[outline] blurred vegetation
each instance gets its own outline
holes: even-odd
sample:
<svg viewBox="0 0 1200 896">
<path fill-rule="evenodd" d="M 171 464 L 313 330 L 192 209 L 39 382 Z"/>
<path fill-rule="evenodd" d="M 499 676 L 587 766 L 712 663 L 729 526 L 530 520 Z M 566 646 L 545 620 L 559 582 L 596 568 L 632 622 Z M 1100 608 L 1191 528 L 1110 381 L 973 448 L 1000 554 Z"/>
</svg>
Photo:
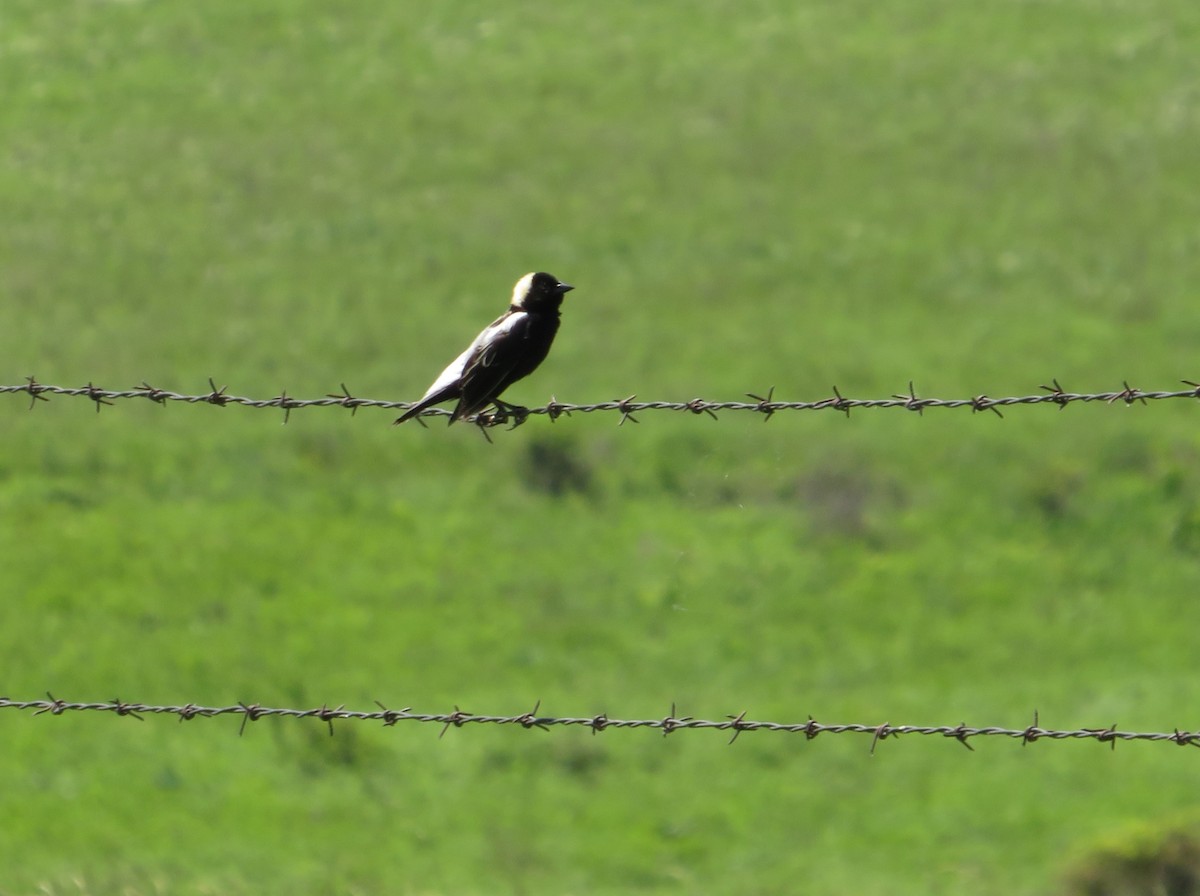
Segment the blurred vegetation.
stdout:
<svg viewBox="0 0 1200 896">
<path fill-rule="evenodd" d="M 940 0 L 817 2 L 406 5 L 295 0 L 8 0 L 0 8 L 0 196 L 0 380 L 205 391 L 209 376 L 241 393 L 414 398 L 504 303 L 521 273 L 543 268 L 575 284 L 549 361 L 505 396 L 515 402 L 735 398 L 775 386 L 778 399 L 890 396 L 914 379 L 920 395 L 1026 394 L 1056 376 L 1067 389 L 1168 388 L 1198 376 L 1200 249 L 1200 7 L 1184 0 L 951 3 Z M 1200 439 L 1193 405 L 1040 407 L 995 415 L 874 413 L 756 416 L 655 415 L 619 429 L 610 415 L 534 420 L 488 444 L 470 427 L 390 427 L 392 414 L 331 409 L 280 415 L 230 407 L 28 402 L 0 400 L 0 639 L 7 696 L 371 707 L 522 713 L 537 700 L 552 714 L 748 716 L 783 720 L 1026 725 L 1035 709 L 1053 727 L 1187 728 L 1200 690 L 1192 673 L 1200 603 Z M 234 724 L 0 716 L 1 893 L 716 892 L 1040 893 L 1056 885 L 1064 853 L 1128 822 L 1188 807 L 1200 775 L 1188 751 L 1124 745 L 889 742 L 872 755 L 849 739 L 568 732 L 337 728 L 264 719 L 237 738 Z"/>
<path fill-rule="evenodd" d="M 1186 823 L 1174 820 L 1167 822 L 1149 822 L 1109 835 L 1076 861 L 1067 877 L 1064 892 L 1068 896 L 1192 896 L 1200 892 L 1200 837 L 1194 820 Z"/>
</svg>

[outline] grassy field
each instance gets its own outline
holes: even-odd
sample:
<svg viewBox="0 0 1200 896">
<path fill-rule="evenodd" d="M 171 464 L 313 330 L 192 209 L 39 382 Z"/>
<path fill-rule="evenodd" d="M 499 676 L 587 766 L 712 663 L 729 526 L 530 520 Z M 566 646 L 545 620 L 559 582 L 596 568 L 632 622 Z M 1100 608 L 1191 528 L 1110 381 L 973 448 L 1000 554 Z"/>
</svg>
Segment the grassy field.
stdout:
<svg viewBox="0 0 1200 896">
<path fill-rule="evenodd" d="M 357 396 L 410 401 L 503 305 L 518 275 L 543 268 L 574 284 L 555 352 L 510 400 L 733 399 L 774 386 L 780 400 L 889 396 L 913 381 L 924 396 L 1028 395 L 1055 376 L 1069 389 L 1168 388 L 1200 376 L 1200 87 L 1200 7 L 1188 0 L 955 3 L 945 1 L 445 4 L 423 13 L 384 3 L 8 0 L 0 9 L 0 381 L 206 391 L 209 376 L 239 395 L 318 397 L 346 383 Z M 489 444 L 471 427 L 391 427 L 387 411 L 273 411 L 125 402 L 97 414 L 88 400 L 0 397 L 0 694 L 85 700 L 401 708 L 565 715 L 747 717 L 780 721 L 954 724 L 1061 727 L 1196 728 L 1195 648 L 1200 616 L 1200 408 L 1190 404 L 1013 408 L 1003 418 L 952 411 L 700 416 L 648 413 L 620 428 L 614 414 L 535 419 Z M 0 893 L 1054 893 L 1074 858 L 1114 832 L 1192 811 L 1200 770 L 1193 752 L 1149 744 L 975 742 L 971 753 L 951 741 L 852 737 L 646 732 L 378 726 L 289 721 L 192 721 L 0 713 Z M 565 488 L 547 478 L 550 461 L 571 467 Z"/>
</svg>

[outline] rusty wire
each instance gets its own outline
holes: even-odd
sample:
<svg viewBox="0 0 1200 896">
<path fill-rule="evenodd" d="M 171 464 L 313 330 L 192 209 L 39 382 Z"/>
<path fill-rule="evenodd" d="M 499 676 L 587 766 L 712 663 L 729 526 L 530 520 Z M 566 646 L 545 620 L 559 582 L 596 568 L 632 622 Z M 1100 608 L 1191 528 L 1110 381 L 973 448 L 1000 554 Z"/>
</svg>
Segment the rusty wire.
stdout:
<svg viewBox="0 0 1200 896">
<path fill-rule="evenodd" d="M 1172 399 L 1200 399 L 1200 383 L 1182 379 L 1188 389 L 1169 391 L 1146 391 L 1123 383 L 1120 390 L 1085 393 L 1068 392 L 1055 379 L 1038 394 L 992 398 L 982 394 L 968 398 L 941 399 L 917 396 L 911 381 L 906 392 L 886 398 L 860 399 L 844 397 L 836 386 L 831 397 L 813 401 L 783 401 L 774 399 L 774 386 L 763 395 L 745 393 L 751 401 L 714 401 L 698 398 L 687 401 L 636 401 L 636 395 L 588 404 L 563 403 L 552 397 L 545 406 L 526 408 L 511 407 L 477 415 L 472 421 L 483 427 L 523 424 L 530 416 L 546 415 L 551 421 L 574 413 L 619 412 L 621 424 L 639 421 L 632 415 L 647 411 L 684 411 L 717 419 L 717 412 L 744 411 L 762 414 L 764 422 L 780 411 L 809 411 L 832 410 L 848 414 L 855 409 L 891 408 L 921 413 L 928 408 L 966 408 L 974 412 L 990 411 L 1002 417 L 1001 408 L 1047 404 L 1063 409 L 1073 403 L 1133 404 Z M 354 413 L 363 407 L 402 411 L 413 407 L 411 402 L 377 400 L 353 396 L 343 382 L 340 392 L 313 399 L 297 399 L 284 392 L 272 398 L 258 399 L 228 393 L 227 386 L 218 387 L 211 378 L 208 393 L 186 394 L 156 388 L 145 383 L 128 391 L 103 389 L 90 382 L 82 387 L 64 387 L 41 383 L 31 376 L 24 384 L 0 385 L 0 394 L 28 394 L 31 408 L 52 396 L 84 397 L 95 403 L 96 411 L 121 399 L 146 399 L 162 405 L 169 402 L 282 409 L 286 424 L 293 409 L 316 407 L 343 407 Z M 450 410 L 430 407 L 421 417 L 449 416 Z"/>
<path fill-rule="evenodd" d="M 241 717 L 240 735 L 248 723 L 267 717 L 310 718 L 327 723 L 330 735 L 334 734 L 333 721 L 378 722 L 390 727 L 404 721 L 441 725 L 440 737 L 450 729 L 485 724 L 544 730 L 559 727 L 587 728 L 594 734 L 612 729 L 647 729 L 659 731 L 664 735 L 706 729 L 732 733 L 728 743 L 732 743 L 744 732 L 768 731 L 803 735 L 807 741 L 823 734 L 857 734 L 871 737 L 870 752 L 882 741 L 904 735 L 920 735 L 952 739 L 972 751 L 971 738 L 996 737 L 1017 741 L 1024 745 L 1043 740 L 1091 740 L 1114 747 L 1118 741 L 1146 741 L 1200 747 L 1200 731 L 1144 732 L 1119 730 L 1116 724 L 1103 728 L 1059 729 L 1041 727 L 1035 710 L 1032 724 L 1024 728 L 957 725 L 828 724 L 818 722 L 810 716 L 805 722 L 785 723 L 748 719 L 745 711 L 718 721 L 679 715 L 673 703 L 669 715 L 652 719 L 619 719 L 603 713 L 591 716 L 561 717 L 539 714 L 540 700 L 530 711 L 516 715 L 475 714 L 456 707 L 452 712 L 413 712 L 410 708 L 390 709 L 377 701 L 378 710 L 364 711 L 347 710 L 343 705 L 303 709 L 270 707 L 255 703 L 242 703 L 221 707 L 208 707 L 190 703 L 183 705 L 154 705 L 127 701 L 71 702 L 58 699 L 47 693 L 47 699 L 19 700 L 0 697 L 0 709 L 32 710 L 34 716 L 46 714 L 61 715 L 72 712 L 100 712 L 143 720 L 148 715 L 174 715 L 181 721 L 222 716 Z"/>
</svg>

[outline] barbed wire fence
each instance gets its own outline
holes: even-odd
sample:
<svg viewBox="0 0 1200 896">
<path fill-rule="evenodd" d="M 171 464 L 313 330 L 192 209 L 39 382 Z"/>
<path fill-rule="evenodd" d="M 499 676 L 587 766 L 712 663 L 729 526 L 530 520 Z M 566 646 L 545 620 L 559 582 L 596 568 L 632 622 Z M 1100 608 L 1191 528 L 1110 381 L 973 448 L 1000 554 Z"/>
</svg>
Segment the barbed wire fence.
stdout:
<svg viewBox="0 0 1200 896">
<path fill-rule="evenodd" d="M 1189 388 L 1178 390 L 1142 390 L 1124 382 L 1121 389 L 1096 392 L 1069 392 L 1055 379 L 1035 394 L 994 398 L 982 394 L 971 397 L 944 399 L 918 396 L 911 380 L 907 391 L 884 398 L 857 399 L 844 396 L 835 385 L 832 397 L 811 401 L 786 401 L 774 399 L 774 386 L 763 394 L 745 393 L 749 401 L 716 401 L 700 398 L 683 401 L 637 401 L 635 396 L 585 404 L 561 402 L 552 396 L 546 405 L 526 408 L 508 406 L 470 418 L 483 429 L 502 425 L 519 426 L 532 416 L 547 416 L 551 421 L 577 413 L 615 412 L 620 414 L 619 424 L 639 422 L 634 414 L 651 411 L 678 411 L 717 418 L 719 412 L 749 412 L 763 415 L 764 422 L 777 413 L 789 411 L 837 411 L 848 415 L 856 409 L 899 409 L 922 414 L 927 408 L 968 409 L 973 413 L 989 411 L 1003 418 L 1002 408 L 1052 404 L 1061 410 L 1074 403 L 1132 404 L 1177 399 L 1200 400 L 1200 383 L 1189 380 L 1180 381 Z M 341 407 L 356 413 L 359 408 L 377 408 L 395 411 L 409 410 L 415 402 L 380 400 L 354 396 L 343 382 L 340 392 L 309 399 L 294 398 L 285 391 L 272 398 L 255 398 L 228 393 L 228 386 L 218 386 L 209 378 L 210 392 L 186 394 L 154 387 L 146 383 L 127 390 L 108 390 L 90 383 L 80 387 L 66 387 L 42 383 L 30 375 L 23 384 L 0 385 L 0 394 L 21 394 L 29 396 L 31 409 L 52 396 L 84 398 L 93 402 L 97 411 L 126 399 L 148 400 L 161 405 L 171 402 L 283 410 L 285 424 L 293 410 L 320 407 Z M 449 417 L 451 412 L 442 408 L 428 408 L 418 417 Z"/>
<path fill-rule="evenodd" d="M 949 738 L 972 750 L 972 738 L 1001 738 L 1026 745 L 1038 741 L 1088 740 L 1115 747 L 1118 741 L 1138 741 L 1200 747 L 1200 732 L 1177 728 L 1169 732 L 1126 731 L 1114 724 L 1099 728 L 1059 729 L 1041 727 L 1036 710 L 1031 725 L 1021 728 L 999 726 L 821 723 L 810 716 L 805 722 L 779 722 L 748 719 L 745 711 L 716 721 L 678 715 L 675 705 L 663 718 L 625 719 L 606 715 L 566 716 L 539 715 L 540 701 L 530 711 L 516 715 L 476 714 L 456 708 L 451 712 L 413 712 L 410 707 L 392 710 L 377 702 L 379 710 L 361 711 L 325 705 L 309 709 L 270 707 L 250 702 L 227 706 L 159 705 L 125 701 L 69 702 L 47 695 L 47 699 L 21 700 L 0 697 L 0 709 L 31 711 L 34 715 L 97 712 L 141 720 L 153 715 L 174 715 L 181 722 L 199 718 L 240 717 L 239 735 L 249 723 L 268 717 L 319 720 L 334 734 L 333 722 L 375 722 L 390 727 L 406 721 L 441 726 L 440 738 L 450 729 L 491 724 L 523 729 L 587 728 L 594 734 L 615 729 L 650 729 L 666 736 L 677 732 L 707 730 L 731 733 L 729 744 L 746 732 L 798 733 L 811 741 L 821 734 L 869 736 L 872 755 L 881 741 L 906 735 Z M 813 401 L 776 401 L 773 387 L 763 395 L 745 393 L 749 401 L 637 401 L 635 396 L 587 404 L 565 403 L 553 398 L 544 406 L 528 408 L 505 406 L 470 419 L 481 428 L 523 425 L 530 416 L 546 416 L 552 421 L 574 413 L 619 412 L 619 424 L 639 422 L 633 414 L 649 411 L 684 411 L 717 419 L 718 411 L 761 413 L 765 422 L 778 412 L 835 410 L 848 415 L 855 409 L 900 409 L 921 414 L 929 408 L 970 409 L 972 413 L 990 411 L 1003 418 L 1001 408 L 1052 405 L 1062 410 L 1072 403 L 1132 404 L 1177 399 L 1200 400 L 1200 383 L 1182 379 L 1186 389 L 1147 391 L 1124 382 L 1119 390 L 1070 393 L 1054 379 L 1037 394 L 992 398 L 986 395 L 947 399 L 920 397 L 910 381 L 907 392 L 885 398 L 859 399 L 846 397 L 834 386 L 832 397 Z M 30 409 L 54 396 L 84 398 L 93 402 L 97 411 L 126 399 L 145 399 L 161 405 L 171 402 L 283 410 L 285 424 L 293 410 L 316 407 L 342 407 L 355 414 L 360 407 L 404 412 L 414 403 L 357 397 L 342 383 L 340 392 L 313 399 L 293 398 L 285 392 L 269 399 L 233 395 L 210 379 L 208 392 L 189 394 L 160 389 L 146 383 L 129 390 L 108 390 L 89 383 L 79 388 L 41 383 L 30 375 L 23 384 L 0 385 L 0 394 L 27 394 Z M 450 410 L 430 407 L 421 417 L 449 417 Z"/>
<path fill-rule="evenodd" d="M 881 741 L 906 735 L 948 738 L 973 751 L 970 739 L 991 737 L 1019 741 L 1023 746 L 1038 741 L 1091 740 L 1114 748 L 1119 741 L 1141 741 L 1200 747 L 1200 731 L 1145 732 L 1120 730 L 1116 724 L 1102 728 L 1060 729 L 1042 727 L 1035 710 L 1032 724 L 1022 729 L 997 726 L 976 727 L 963 724 L 952 726 L 820 723 L 810 716 L 805 722 L 786 723 L 748 719 L 745 711 L 718 721 L 679 715 L 674 703 L 668 716 L 650 719 L 625 719 L 602 715 L 565 717 L 539 714 L 540 700 L 530 711 L 515 715 L 476 714 L 456 708 L 451 712 L 415 713 L 410 708 L 390 709 L 377 701 L 378 710 L 364 711 L 349 710 L 342 706 L 305 709 L 270 707 L 246 702 L 217 708 L 197 705 L 156 705 L 115 700 L 99 702 L 68 702 L 47 694 L 47 699 L 27 700 L 0 699 L 0 709 L 32 711 L 33 715 L 99 712 L 142 721 L 148 715 L 175 715 L 180 722 L 201 718 L 240 717 L 239 734 L 243 734 L 248 723 L 269 717 L 317 720 L 326 723 L 332 737 L 335 721 L 376 722 L 391 727 L 405 721 L 441 726 L 440 739 L 449 729 L 480 725 L 497 725 L 529 730 L 547 731 L 554 728 L 587 728 L 594 734 L 615 729 L 646 729 L 658 731 L 664 736 L 684 731 L 711 730 L 730 733 L 730 745 L 746 732 L 769 732 L 799 734 L 811 741 L 820 735 L 856 734 L 869 736 L 872 755 Z"/>
</svg>

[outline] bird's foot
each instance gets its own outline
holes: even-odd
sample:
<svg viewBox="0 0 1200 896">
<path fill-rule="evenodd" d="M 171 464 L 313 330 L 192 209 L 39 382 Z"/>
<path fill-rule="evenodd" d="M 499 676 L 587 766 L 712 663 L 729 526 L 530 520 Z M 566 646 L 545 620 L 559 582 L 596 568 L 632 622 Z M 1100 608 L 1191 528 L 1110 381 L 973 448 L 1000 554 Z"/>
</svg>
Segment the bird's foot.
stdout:
<svg viewBox="0 0 1200 896">
<path fill-rule="evenodd" d="M 492 402 L 496 408 L 496 413 L 488 415 L 489 425 L 501 425 L 511 421 L 510 431 L 525 422 L 531 413 L 527 407 L 507 403 L 494 398 Z"/>
</svg>

